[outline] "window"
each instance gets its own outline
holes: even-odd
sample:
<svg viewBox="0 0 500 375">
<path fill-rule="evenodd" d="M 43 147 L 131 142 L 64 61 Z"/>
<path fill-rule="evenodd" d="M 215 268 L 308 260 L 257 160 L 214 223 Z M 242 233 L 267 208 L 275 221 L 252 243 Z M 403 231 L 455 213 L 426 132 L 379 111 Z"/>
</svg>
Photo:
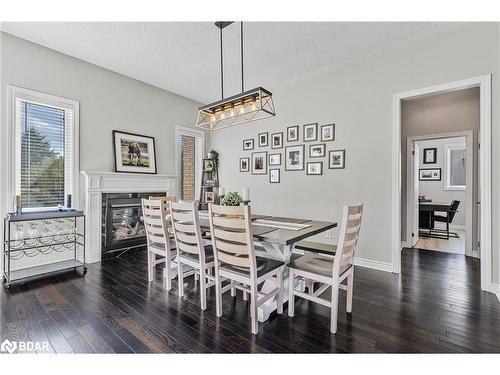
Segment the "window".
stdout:
<svg viewBox="0 0 500 375">
<path fill-rule="evenodd" d="M 181 200 L 185 200 L 189 201 L 199 199 L 198 194 L 200 193 L 202 161 L 204 152 L 204 133 L 200 131 L 180 126 L 176 128 L 176 173 L 179 177 L 178 196 Z"/>
<path fill-rule="evenodd" d="M 466 186 L 466 149 L 464 144 L 456 144 L 452 145 L 446 145 L 445 148 L 446 175 L 445 182 L 445 190 L 465 190 Z"/>
<path fill-rule="evenodd" d="M 23 210 L 28 211 L 55 209 L 59 204 L 68 205 L 69 195 L 73 206 L 78 205 L 78 184 L 77 143 L 76 135 L 77 129 L 75 118 L 78 112 L 78 103 L 73 101 L 19 88 L 11 87 L 14 117 L 15 137 L 15 194 L 21 196 Z"/>
</svg>

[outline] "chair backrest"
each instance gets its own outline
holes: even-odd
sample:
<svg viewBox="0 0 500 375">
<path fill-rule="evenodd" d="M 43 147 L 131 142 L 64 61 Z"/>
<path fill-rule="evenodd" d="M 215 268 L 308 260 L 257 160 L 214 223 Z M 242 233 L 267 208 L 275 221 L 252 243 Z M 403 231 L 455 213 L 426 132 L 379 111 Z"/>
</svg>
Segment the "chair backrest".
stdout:
<svg viewBox="0 0 500 375">
<path fill-rule="evenodd" d="M 179 256 L 184 252 L 198 255 L 201 264 L 205 264 L 205 254 L 203 242 L 201 234 L 197 205 L 196 202 L 186 203 L 170 202 L 170 210 L 173 233 L 175 238 L 177 251 Z"/>
<path fill-rule="evenodd" d="M 213 204 L 209 204 L 209 217 L 216 268 L 219 264 L 223 265 L 226 264 L 232 266 L 249 269 L 251 277 L 256 277 L 256 261 L 251 222 L 251 213 L 250 206 L 222 206 Z"/>
<path fill-rule="evenodd" d="M 355 251 L 357 244 L 362 220 L 363 208 L 363 204 L 358 204 L 353 206 L 344 206 L 340 234 L 334 261 L 334 275 L 339 275 L 340 271 L 340 267 L 350 264 L 353 264 Z"/>
<path fill-rule="evenodd" d="M 164 199 L 153 199 L 153 200 L 142 198 L 142 213 L 148 244 L 151 243 L 161 244 L 165 245 L 166 250 L 171 250 L 169 236 L 170 230 L 169 226 L 170 218 L 170 210 Z"/>
<path fill-rule="evenodd" d="M 449 220 L 448 218 L 449 223 L 451 223 L 456 213 L 460 203 L 461 202 L 457 200 L 453 200 L 450 206 L 451 210 L 452 210 L 449 214 Z"/>
</svg>

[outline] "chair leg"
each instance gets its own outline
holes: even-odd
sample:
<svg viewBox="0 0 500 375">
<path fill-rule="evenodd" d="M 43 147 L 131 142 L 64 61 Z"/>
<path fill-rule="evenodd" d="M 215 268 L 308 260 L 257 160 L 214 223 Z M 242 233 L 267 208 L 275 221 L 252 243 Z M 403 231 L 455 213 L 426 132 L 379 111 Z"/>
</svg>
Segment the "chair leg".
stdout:
<svg viewBox="0 0 500 375">
<path fill-rule="evenodd" d="M 351 270 L 351 272 L 347 279 L 347 302 L 346 309 L 347 313 L 351 313 L 352 311 L 353 288 L 353 276 L 354 270 Z"/>
<path fill-rule="evenodd" d="M 337 330 L 338 305 L 338 300 L 339 288 L 338 281 L 334 282 L 332 286 L 331 307 L 331 332 L 335 334 Z"/>
<path fill-rule="evenodd" d="M 279 269 L 277 275 L 277 286 L 279 290 L 277 297 L 277 313 L 282 315 L 283 311 L 284 289 L 283 284 L 283 269 Z"/>
<path fill-rule="evenodd" d="M 170 254 L 169 254 L 165 256 L 165 261 L 166 275 L 165 273 L 166 279 L 166 288 L 169 292 L 171 290 L 172 284 L 172 267 Z"/>
<path fill-rule="evenodd" d="M 194 280 L 196 281 L 200 280 L 200 275 L 199 274 L 195 272 L 194 276 Z"/>
<path fill-rule="evenodd" d="M 149 249 L 147 250 L 148 254 L 147 256 L 148 258 L 148 281 L 150 284 L 153 280 L 153 253 L 149 251 Z"/>
<path fill-rule="evenodd" d="M 243 292 L 243 300 L 246 301 L 248 300 L 248 292 L 244 291 Z"/>
<path fill-rule="evenodd" d="M 288 294 L 289 292 L 288 307 L 288 315 L 291 317 L 295 316 L 294 315 L 294 282 L 294 274 L 293 269 L 289 269 L 289 289 Z"/>
<path fill-rule="evenodd" d="M 181 262 L 179 260 L 178 262 L 178 293 L 180 298 L 182 298 L 184 295 L 184 291 L 183 270 L 183 266 Z"/>
<path fill-rule="evenodd" d="M 219 317 L 223 316 L 222 315 L 222 302 L 221 285 L 221 281 L 219 277 L 217 275 L 216 277 L 215 285 L 216 287 L 216 315 Z"/>
<path fill-rule="evenodd" d="M 250 298 L 251 298 L 251 317 L 252 333 L 257 335 L 258 331 L 258 311 L 257 304 L 258 294 L 257 287 L 254 283 L 251 288 Z"/>
<path fill-rule="evenodd" d="M 231 297 L 235 297 L 236 295 L 236 289 L 233 285 L 231 288 Z"/>
<path fill-rule="evenodd" d="M 204 268 L 200 268 L 200 296 L 201 302 L 200 300 L 201 306 L 201 310 L 206 310 L 207 306 L 206 295 L 207 290 L 206 289 L 206 277 L 205 272 L 206 272 Z"/>
</svg>

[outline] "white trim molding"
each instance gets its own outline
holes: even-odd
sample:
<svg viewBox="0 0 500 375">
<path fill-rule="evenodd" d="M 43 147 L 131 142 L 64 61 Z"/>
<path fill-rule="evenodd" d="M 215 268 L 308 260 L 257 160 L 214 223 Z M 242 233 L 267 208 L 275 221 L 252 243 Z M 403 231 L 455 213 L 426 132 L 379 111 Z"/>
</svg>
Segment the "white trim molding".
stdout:
<svg viewBox="0 0 500 375">
<path fill-rule="evenodd" d="M 388 272 L 393 272 L 393 267 L 391 263 L 361 258 L 354 257 L 354 265 L 357 266 L 368 268 L 381 271 Z"/>
<path fill-rule="evenodd" d="M 86 229 L 86 246 L 87 262 L 90 263 L 101 261 L 101 235 L 102 213 L 102 193 L 156 192 L 166 192 L 167 195 L 176 195 L 178 176 L 164 175 L 158 175 L 127 173 L 84 171 L 83 171 L 80 173 L 85 177 L 84 190 L 84 206 Z"/>
<path fill-rule="evenodd" d="M 434 94 L 460 90 L 473 87 L 479 87 L 480 91 L 480 180 L 479 195 L 481 204 L 480 227 L 481 255 L 481 290 L 493 292 L 492 280 L 491 217 L 491 74 L 480 76 L 396 94 L 393 96 L 392 157 L 392 239 L 391 243 L 392 249 L 392 271 L 399 274 L 401 270 L 401 171 L 401 101 L 410 98 L 415 98 Z"/>
</svg>

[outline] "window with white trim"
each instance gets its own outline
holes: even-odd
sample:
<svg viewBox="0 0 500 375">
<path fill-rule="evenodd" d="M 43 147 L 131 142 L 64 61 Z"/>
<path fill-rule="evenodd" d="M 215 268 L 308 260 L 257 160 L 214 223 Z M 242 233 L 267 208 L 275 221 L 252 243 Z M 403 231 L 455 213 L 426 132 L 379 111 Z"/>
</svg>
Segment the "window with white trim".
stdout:
<svg viewBox="0 0 500 375">
<path fill-rule="evenodd" d="M 449 145 L 445 145 L 445 182 L 445 190 L 466 190 L 466 148 L 465 144 L 451 144 Z"/>
<path fill-rule="evenodd" d="M 60 205 L 67 206 L 70 195 L 73 204 L 79 198 L 73 199 L 77 191 L 77 179 L 78 167 L 76 154 L 77 146 L 75 119 L 78 109 L 78 103 L 74 101 L 28 90 L 16 88 L 12 88 L 13 116 L 15 131 L 15 194 L 21 196 L 23 211 L 32 211 L 56 209 Z"/>
</svg>

